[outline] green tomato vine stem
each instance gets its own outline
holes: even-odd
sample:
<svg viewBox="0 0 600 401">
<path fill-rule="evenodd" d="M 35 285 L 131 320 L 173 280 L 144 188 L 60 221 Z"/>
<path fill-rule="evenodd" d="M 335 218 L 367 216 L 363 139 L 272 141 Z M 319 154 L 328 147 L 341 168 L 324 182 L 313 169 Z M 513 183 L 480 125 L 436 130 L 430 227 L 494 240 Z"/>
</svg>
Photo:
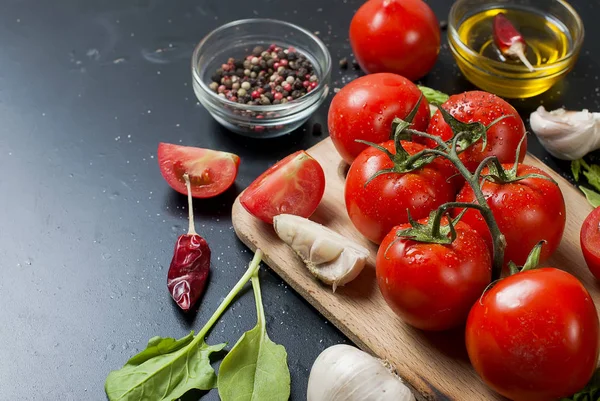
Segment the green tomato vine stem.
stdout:
<svg viewBox="0 0 600 401">
<path fill-rule="evenodd" d="M 497 162 L 497 158 L 493 156 L 487 158 L 482 161 L 474 173 L 471 173 L 462 162 L 459 157 L 457 151 L 457 143 L 463 133 L 456 133 L 450 146 L 439 137 L 415 130 L 411 129 L 405 130 L 410 134 L 426 138 L 434 141 L 439 147 L 435 149 L 426 149 L 410 157 L 405 163 L 409 166 L 422 158 L 441 157 L 450 161 L 457 169 L 472 189 L 478 204 L 454 202 L 448 203 L 440 206 L 441 212 L 436 214 L 437 224 L 434 221 L 434 226 L 439 232 L 439 227 L 442 217 L 448 209 L 459 207 L 468 207 L 477 209 L 483 217 L 490 231 L 493 241 L 493 250 L 492 281 L 499 279 L 501 275 L 504 263 L 504 256 L 506 245 L 506 239 L 500 230 L 493 214 L 486 200 L 481 187 L 481 175 L 484 168 L 490 163 Z"/>
</svg>

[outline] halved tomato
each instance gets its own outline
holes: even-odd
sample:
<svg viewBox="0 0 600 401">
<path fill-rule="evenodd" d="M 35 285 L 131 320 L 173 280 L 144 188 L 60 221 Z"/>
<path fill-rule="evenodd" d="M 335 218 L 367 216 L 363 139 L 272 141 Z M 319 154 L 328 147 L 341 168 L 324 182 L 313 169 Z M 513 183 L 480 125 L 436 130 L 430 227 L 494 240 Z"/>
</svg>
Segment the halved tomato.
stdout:
<svg viewBox="0 0 600 401">
<path fill-rule="evenodd" d="M 258 177 L 244 192 L 241 196 L 240 201 L 244 208 L 254 216 L 272 225 L 274 216 L 281 214 L 292 214 L 308 218 L 316 209 L 323 196 L 325 187 L 325 178 L 323 170 L 319 163 L 304 151 L 299 151 L 288 156 L 271 167 Z"/>
<path fill-rule="evenodd" d="M 193 198 L 210 198 L 218 195 L 230 188 L 237 176 L 240 159 L 237 155 L 231 153 L 200 148 L 163 143 L 159 143 L 157 154 L 160 169 L 163 176 L 167 182 L 173 189 L 182 194 L 187 195 L 186 187 L 183 175 L 187 173 L 190 179 Z"/>
<path fill-rule="evenodd" d="M 596 278 L 600 281 L 600 207 L 598 207 L 589 214 L 581 226 L 580 237 L 581 246 L 584 257 L 589 269 Z"/>
</svg>

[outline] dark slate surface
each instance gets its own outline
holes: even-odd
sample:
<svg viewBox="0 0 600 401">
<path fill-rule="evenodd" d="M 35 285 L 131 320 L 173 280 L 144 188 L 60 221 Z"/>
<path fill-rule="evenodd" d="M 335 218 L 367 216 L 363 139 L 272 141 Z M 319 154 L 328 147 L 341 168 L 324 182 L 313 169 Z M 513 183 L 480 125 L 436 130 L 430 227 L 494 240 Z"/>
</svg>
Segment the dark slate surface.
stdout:
<svg viewBox="0 0 600 401">
<path fill-rule="evenodd" d="M 220 1 L 112 0 L 89 2 L 67 0 L 59 2 L 5 0 L 0 8 L 0 172 L 0 300 L 0 400 L 104 400 L 103 383 L 108 372 L 119 367 L 154 335 L 179 337 L 200 328 L 241 274 L 252 256 L 233 233 L 229 209 L 237 194 L 274 161 L 296 150 L 310 147 L 324 137 L 311 134 L 314 123 L 326 124 L 327 103 L 303 128 L 284 138 L 266 141 L 243 139 L 220 128 L 197 102 L 192 90 L 189 61 L 193 46 L 212 29 L 228 21 L 255 16 L 285 19 L 317 32 L 330 49 L 334 60 L 333 87 L 340 87 L 358 75 L 353 70 L 339 71 L 336 64 L 341 57 L 351 57 L 347 34 L 348 23 L 360 2 L 352 0 L 254 1 Z M 174 241 L 186 228 L 185 198 L 174 193 L 160 177 L 155 150 L 159 141 L 227 150 L 242 156 L 242 167 L 235 187 L 217 199 L 195 203 L 197 227 L 213 248 L 213 272 L 198 314 L 190 317 L 180 314 L 166 291 L 165 279 Z M 287 347 L 292 375 L 292 400 L 303 400 L 311 363 L 324 347 L 347 340 L 272 272 L 264 267 L 261 274 L 269 332 L 273 340 Z M 540 104 L 600 110 L 599 52 L 593 38 L 600 37 L 598 2 L 574 1 L 584 18 L 588 36 L 581 58 L 569 78 L 543 97 L 513 103 L 525 114 Z M 225 315 L 208 339 L 212 343 L 235 340 L 256 322 L 252 294 L 245 293 Z M 448 93 L 472 88 L 459 74 L 445 44 L 438 63 L 424 83 Z M 550 158 L 532 138 L 530 149 L 550 165 L 568 174 L 567 165 Z M 438 0 L 429 2 L 440 19 L 445 19 L 451 2 Z M 203 399 L 219 399 L 215 390 Z"/>
</svg>

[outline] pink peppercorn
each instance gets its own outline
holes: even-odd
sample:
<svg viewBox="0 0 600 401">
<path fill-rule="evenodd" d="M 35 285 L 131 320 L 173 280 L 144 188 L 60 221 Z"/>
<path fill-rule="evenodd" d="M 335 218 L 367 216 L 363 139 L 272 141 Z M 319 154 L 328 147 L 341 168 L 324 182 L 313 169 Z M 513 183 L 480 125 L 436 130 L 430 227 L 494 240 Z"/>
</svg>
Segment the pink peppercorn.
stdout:
<svg viewBox="0 0 600 401">
<path fill-rule="evenodd" d="M 310 82 L 308 80 L 304 80 L 306 81 L 303 81 L 303 85 L 306 89 L 307 88 L 310 86 Z"/>
<path fill-rule="evenodd" d="M 281 64 L 279 63 L 281 62 L 275 62 L 273 66 L 274 70 L 277 70 Z"/>
<path fill-rule="evenodd" d="M 279 92 L 276 92 L 274 95 L 274 99 L 279 100 L 281 100 L 283 98 L 283 94 Z"/>
<path fill-rule="evenodd" d="M 280 59 L 279 65 L 282 66 L 287 66 L 288 64 L 288 60 L 286 59 L 282 59 L 281 61 Z"/>
<path fill-rule="evenodd" d="M 288 84 L 287 82 L 283 84 L 282 87 L 285 91 L 291 91 L 292 87 L 289 83 Z"/>
<path fill-rule="evenodd" d="M 260 87 L 262 88 L 258 88 L 257 91 L 259 94 L 263 94 L 264 92 L 264 88 Z"/>
<path fill-rule="evenodd" d="M 295 99 L 291 96 L 288 96 L 287 99 L 289 101 L 291 101 Z"/>
<path fill-rule="evenodd" d="M 236 96 L 232 96 L 229 100 L 233 102 L 237 102 L 237 100 L 238 100 Z"/>
<path fill-rule="evenodd" d="M 223 93 L 227 90 L 226 89 L 225 85 L 220 85 L 217 90 L 218 93 Z"/>
<path fill-rule="evenodd" d="M 310 88 L 313 89 L 317 87 L 318 83 L 319 82 L 314 81 L 316 82 L 311 82 L 310 84 Z"/>
<path fill-rule="evenodd" d="M 252 99 L 256 99 L 260 97 L 260 93 L 256 90 L 251 93 L 251 95 Z"/>
</svg>

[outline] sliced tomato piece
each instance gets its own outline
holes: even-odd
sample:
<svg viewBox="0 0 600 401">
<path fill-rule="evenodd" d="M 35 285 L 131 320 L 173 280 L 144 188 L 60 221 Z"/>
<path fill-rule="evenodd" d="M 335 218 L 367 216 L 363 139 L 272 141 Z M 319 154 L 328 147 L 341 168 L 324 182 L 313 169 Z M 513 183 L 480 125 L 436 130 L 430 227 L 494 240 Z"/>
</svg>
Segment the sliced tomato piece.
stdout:
<svg viewBox="0 0 600 401">
<path fill-rule="evenodd" d="M 165 143 L 159 143 L 157 154 L 160 169 L 163 176 L 167 182 L 173 189 L 182 194 L 187 195 L 186 185 L 182 174 L 187 173 L 190 179 L 193 198 L 210 198 L 218 195 L 230 188 L 237 176 L 240 159 L 237 155 L 231 153 L 200 148 L 177 145 Z"/>
<path fill-rule="evenodd" d="M 325 187 L 325 178 L 323 170 L 319 163 L 304 151 L 299 151 L 288 156 L 271 167 L 258 177 L 244 192 L 241 196 L 240 201 L 244 208 L 254 216 L 272 225 L 274 216 L 281 214 L 292 214 L 308 218 L 316 209 L 323 196 Z"/>
<path fill-rule="evenodd" d="M 581 228 L 580 237 L 581 246 L 585 260 L 588 266 L 589 270 L 593 273 L 596 278 L 600 280 L 600 206 L 590 213 L 584 221 Z"/>
</svg>

